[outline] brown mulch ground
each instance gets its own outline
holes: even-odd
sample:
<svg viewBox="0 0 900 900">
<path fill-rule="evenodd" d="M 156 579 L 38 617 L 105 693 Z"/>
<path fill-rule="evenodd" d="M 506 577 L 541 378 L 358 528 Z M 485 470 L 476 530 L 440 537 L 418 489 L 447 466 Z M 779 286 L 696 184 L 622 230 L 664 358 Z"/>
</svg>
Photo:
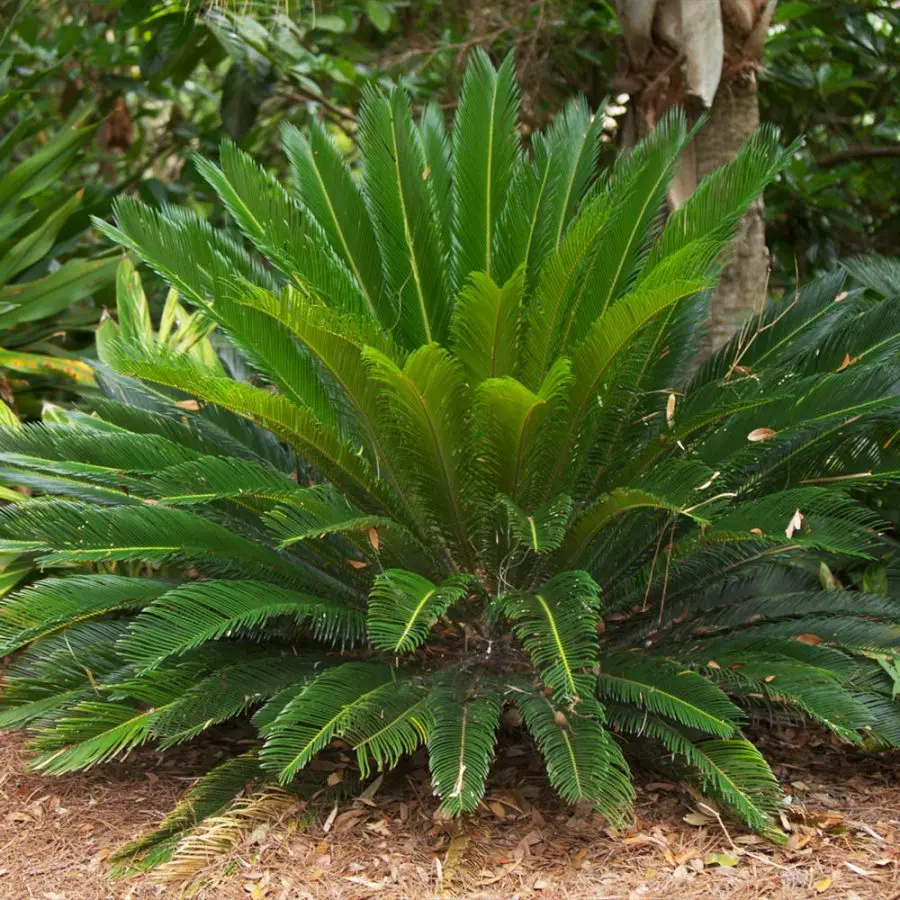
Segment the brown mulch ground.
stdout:
<svg viewBox="0 0 900 900">
<path fill-rule="evenodd" d="M 825 739 L 803 732 L 764 748 L 791 797 L 790 842 L 779 849 L 727 822 L 697 813 L 704 808 L 684 788 L 640 777 L 635 823 L 623 836 L 611 835 L 598 815 L 561 806 L 548 792 L 537 763 L 524 747 L 514 745 L 501 754 L 483 811 L 460 826 L 435 817 L 436 803 L 426 794 L 425 773 L 414 766 L 364 797 L 291 810 L 275 823 L 248 829 L 230 854 L 201 869 L 189 886 L 157 883 L 149 876 L 110 881 L 104 860 L 113 849 L 151 827 L 171 808 L 189 783 L 220 751 L 213 746 L 186 748 L 171 756 L 140 752 L 127 762 L 57 779 L 23 773 L 27 756 L 21 736 L 0 735 L 0 899 L 113 900 L 192 896 L 205 900 L 260 900 L 463 897 L 482 898 L 679 898 L 849 898 L 900 900 L 900 754 L 876 757 L 838 751 Z"/>
</svg>

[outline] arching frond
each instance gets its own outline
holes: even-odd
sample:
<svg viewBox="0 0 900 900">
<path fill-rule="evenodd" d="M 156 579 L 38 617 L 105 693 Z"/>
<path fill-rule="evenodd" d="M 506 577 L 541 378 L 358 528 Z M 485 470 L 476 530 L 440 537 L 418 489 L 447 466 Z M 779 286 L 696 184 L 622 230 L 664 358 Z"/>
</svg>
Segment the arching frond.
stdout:
<svg viewBox="0 0 900 900">
<path fill-rule="evenodd" d="M 312 758 L 353 722 L 357 709 L 362 709 L 379 688 L 394 680 L 390 668 L 372 663 L 348 662 L 325 671 L 315 679 L 298 695 L 289 701 L 265 730 L 265 741 L 260 757 L 264 769 L 273 773 L 283 785 L 289 783 Z"/>
<path fill-rule="evenodd" d="M 178 509 L 155 506 L 99 508 L 73 502 L 54 501 L 6 508 L 0 511 L 0 540 L 15 535 L 16 543 L 24 541 L 48 564 L 97 562 L 134 559 L 161 563 L 171 560 L 189 561 L 211 572 L 226 572 L 243 565 L 248 570 L 287 580 L 305 580 L 301 569 L 276 553 L 204 517 Z"/>
<path fill-rule="evenodd" d="M 542 693 L 517 687 L 511 694 L 545 761 L 550 782 L 563 799 L 571 803 L 587 801 L 615 826 L 621 826 L 635 797 L 629 769 L 614 738 L 604 726 L 600 709 L 590 714 L 589 704 L 583 704 L 585 714 L 577 714 L 557 707 Z"/>
<path fill-rule="evenodd" d="M 404 653 L 413 650 L 425 641 L 431 628 L 451 605 L 465 598 L 469 591 L 466 578 L 452 578 L 438 586 L 416 573 L 390 568 L 376 577 L 369 596 L 368 619 L 368 633 L 370 642 L 378 649 L 393 653 Z"/>
<path fill-rule="evenodd" d="M 282 654 L 248 659 L 218 668 L 209 675 L 199 680 L 163 711 L 154 721 L 154 731 L 160 738 L 160 747 L 164 749 L 191 739 L 212 726 L 229 720 L 260 704 L 289 687 L 302 686 L 313 677 L 315 663 L 309 659 Z"/>
<path fill-rule="evenodd" d="M 557 702 L 575 705 L 583 698 L 594 696 L 595 677 L 588 673 L 597 660 L 596 624 L 599 618 L 599 588 L 586 572 L 572 571 L 557 574 L 533 593 L 515 592 L 500 598 L 503 610 L 513 623 L 513 631 L 522 642 L 534 665 L 540 669 L 543 682 L 552 691 Z"/>
<path fill-rule="evenodd" d="M 0 654 L 7 655 L 26 644 L 42 639 L 82 622 L 114 611 L 141 609 L 173 587 L 173 583 L 160 579 L 132 578 L 114 575 L 73 575 L 65 578 L 48 578 L 5 597 L 0 603 Z"/>
<path fill-rule="evenodd" d="M 493 274 L 497 227 L 520 156 L 517 128 L 519 100 L 514 61 L 510 54 L 496 71 L 487 54 L 478 48 L 472 55 L 466 70 L 454 124 L 452 153 L 454 174 L 453 193 L 455 262 L 454 285 L 461 285 L 471 272 L 482 272 L 489 276 Z"/>
<path fill-rule="evenodd" d="M 434 791 L 442 800 L 441 809 L 450 815 L 473 811 L 484 794 L 485 782 L 493 755 L 501 708 L 501 696 L 496 685 L 485 679 L 450 673 L 430 689 L 426 708 L 432 719 L 428 734 L 429 761 Z"/>
<path fill-rule="evenodd" d="M 302 490 L 290 476 L 272 467 L 249 461 L 226 457 L 205 456 L 193 461 L 164 468 L 149 482 L 155 497 L 164 504 L 176 506 L 202 504 L 224 499 L 249 500 L 260 501 L 267 505 L 282 502 L 298 494 Z"/>
<path fill-rule="evenodd" d="M 388 770 L 395 766 L 404 755 L 412 754 L 426 739 L 434 720 L 426 705 L 426 693 L 423 687 L 414 683 L 392 681 L 383 685 L 380 689 L 368 695 L 359 703 L 355 704 L 352 716 L 341 731 L 342 739 L 348 742 L 356 753 L 362 777 L 367 778 L 373 770 Z"/>
<path fill-rule="evenodd" d="M 151 604 L 133 621 L 129 634 L 121 643 L 123 656 L 144 669 L 153 668 L 171 656 L 181 654 L 208 641 L 249 632 L 277 616 L 286 616 L 301 624 L 307 623 L 316 637 L 327 642 L 353 643 L 360 636 L 364 621 L 361 611 L 332 598 L 319 598 L 260 582 L 232 580 L 210 580 L 183 585 L 164 594 Z"/>
<path fill-rule="evenodd" d="M 700 675 L 669 660 L 632 653 L 611 653 L 603 655 L 597 682 L 598 696 L 602 699 L 642 708 L 701 732 L 724 738 L 733 737 L 743 716 L 741 710 L 718 688 Z"/>
<path fill-rule="evenodd" d="M 697 771 L 702 791 L 732 810 L 751 827 L 766 832 L 775 839 L 781 834 L 773 825 L 773 818 L 781 799 L 781 792 L 776 778 L 760 753 L 750 742 L 742 738 L 704 740 L 693 743 L 675 727 L 654 716 L 647 716 L 631 710 L 618 709 L 610 715 L 612 722 L 622 731 L 640 738 L 650 738 L 660 742 L 668 753 L 676 755 Z"/>
</svg>

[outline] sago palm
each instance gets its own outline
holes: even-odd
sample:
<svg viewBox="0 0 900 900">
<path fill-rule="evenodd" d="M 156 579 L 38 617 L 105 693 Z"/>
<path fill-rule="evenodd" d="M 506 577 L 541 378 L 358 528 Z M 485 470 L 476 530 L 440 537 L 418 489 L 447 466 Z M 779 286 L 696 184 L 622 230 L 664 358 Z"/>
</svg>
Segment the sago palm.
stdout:
<svg viewBox="0 0 900 900">
<path fill-rule="evenodd" d="M 709 176 L 684 206 L 664 220 L 666 188 L 689 133 L 674 114 L 608 172 L 595 172 L 600 120 L 574 101 L 527 150 L 520 145 L 514 68 L 476 54 L 468 69 L 451 136 L 433 106 L 416 123 L 403 90 L 368 96 L 361 112 L 358 180 L 322 129 L 283 134 L 294 177 L 286 189 L 231 144 L 197 166 L 227 205 L 239 233 L 217 231 L 184 210 L 155 211 L 125 198 L 105 232 L 147 262 L 215 326 L 216 357 L 173 351 L 155 337 L 134 272 L 122 271 L 119 316 L 100 328 L 102 399 L 58 424 L 39 424 L 2 435 L 4 477 L 48 496 L 2 511 L 2 547 L 35 556 L 46 575 L 0 606 L 2 654 L 25 647 L 9 674 L 2 724 L 33 729 L 37 770 L 60 774 L 110 759 L 148 741 L 167 748 L 234 717 L 251 717 L 258 744 L 209 774 L 158 832 L 129 852 L 165 845 L 255 779 L 291 784 L 316 755 L 337 739 L 354 751 L 363 777 L 426 745 L 434 790 L 450 815 L 474 810 L 483 795 L 504 709 L 515 709 L 544 759 L 550 782 L 566 801 L 587 801 L 616 824 L 626 818 L 632 794 L 628 750 L 671 766 L 754 828 L 772 830 L 779 785 L 743 729 L 752 720 L 803 714 L 852 742 L 900 743 L 896 688 L 900 606 L 885 590 L 850 590 L 860 565 L 889 567 L 880 519 L 851 492 L 896 477 L 898 309 L 830 276 L 775 304 L 714 358 L 696 364 L 709 290 L 743 210 L 790 157 L 768 129 L 754 135 L 733 163 Z"/>
</svg>

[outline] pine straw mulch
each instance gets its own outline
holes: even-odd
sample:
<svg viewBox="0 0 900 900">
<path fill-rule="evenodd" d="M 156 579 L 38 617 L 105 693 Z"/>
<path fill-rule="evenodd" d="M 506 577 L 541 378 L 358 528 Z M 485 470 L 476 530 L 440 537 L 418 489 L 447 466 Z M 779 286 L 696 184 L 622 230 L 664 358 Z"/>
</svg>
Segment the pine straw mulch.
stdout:
<svg viewBox="0 0 900 900">
<path fill-rule="evenodd" d="M 779 849 L 725 821 L 683 788 L 640 775 L 634 825 L 617 837 L 591 811 L 567 809 L 550 795 L 537 761 L 525 745 L 508 744 L 498 760 L 483 810 L 461 825 L 438 818 L 420 760 L 356 798 L 321 797 L 310 806 L 295 805 L 270 824 L 247 827 L 230 852 L 197 869 L 189 883 L 158 883 L 151 874 L 111 881 L 104 861 L 113 849 L 153 826 L 173 805 L 192 779 L 224 751 L 202 742 L 172 754 L 137 753 L 127 762 L 55 779 L 24 773 L 27 755 L 21 735 L 0 735 L 0 898 L 54 900 L 136 900 L 190 896 L 205 900 L 261 900 L 460 897 L 483 898 L 648 898 L 825 898 L 900 900 L 900 752 L 877 758 L 837 749 L 825 737 L 804 731 L 782 733 L 780 741 L 767 740 L 765 749 L 791 798 L 788 846 Z"/>
</svg>

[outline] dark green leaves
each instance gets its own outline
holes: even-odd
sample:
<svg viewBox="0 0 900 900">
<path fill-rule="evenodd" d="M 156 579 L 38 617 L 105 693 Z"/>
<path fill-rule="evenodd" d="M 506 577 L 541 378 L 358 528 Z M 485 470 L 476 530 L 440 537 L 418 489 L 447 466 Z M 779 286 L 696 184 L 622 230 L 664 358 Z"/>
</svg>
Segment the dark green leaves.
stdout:
<svg viewBox="0 0 900 900">
<path fill-rule="evenodd" d="M 583 698 L 592 697 L 595 679 L 590 671 L 597 658 L 596 624 L 599 618 L 599 587 L 586 572 L 571 571 L 558 574 L 532 593 L 516 592 L 501 598 L 502 609 L 512 621 L 514 634 L 521 640 L 533 663 L 541 672 L 542 681 L 552 690 L 557 703 L 574 705 Z"/>
<path fill-rule="evenodd" d="M 376 648 L 392 653 L 404 653 L 413 650 L 426 640 L 430 629 L 452 604 L 464 598 L 469 591 L 464 580 L 452 579 L 439 586 L 414 573 L 395 569 L 385 571 L 376 578 L 370 593 L 368 617 L 369 640 Z"/>
<path fill-rule="evenodd" d="M 605 728 L 598 708 L 585 715 L 557 706 L 543 694 L 523 688 L 513 689 L 512 696 L 545 762 L 550 782 L 561 797 L 570 803 L 587 801 L 615 825 L 621 824 L 633 801 L 634 793 L 628 767 L 612 734 Z"/>
<path fill-rule="evenodd" d="M 262 767 L 274 773 L 280 782 L 287 783 L 321 750 L 354 721 L 355 715 L 380 688 L 393 680 L 391 672 L 387 667 L 366 663 L 346 663 L 324 672 L 286 705 L 266 731 L 266 742 L 261 753 Z"/>
<path fill-rule="evenodd" d="M 497 684 L 449 673 L 430 693 L 426 709 L 434 719 L 428 735 L 429 760 L 434 791 L 442 800 L 441 809 L 452 815 L 474 811 L 484 792 L 484 786 L 493 754 L 501 708 L 501 697 Z"/>
</svg>

